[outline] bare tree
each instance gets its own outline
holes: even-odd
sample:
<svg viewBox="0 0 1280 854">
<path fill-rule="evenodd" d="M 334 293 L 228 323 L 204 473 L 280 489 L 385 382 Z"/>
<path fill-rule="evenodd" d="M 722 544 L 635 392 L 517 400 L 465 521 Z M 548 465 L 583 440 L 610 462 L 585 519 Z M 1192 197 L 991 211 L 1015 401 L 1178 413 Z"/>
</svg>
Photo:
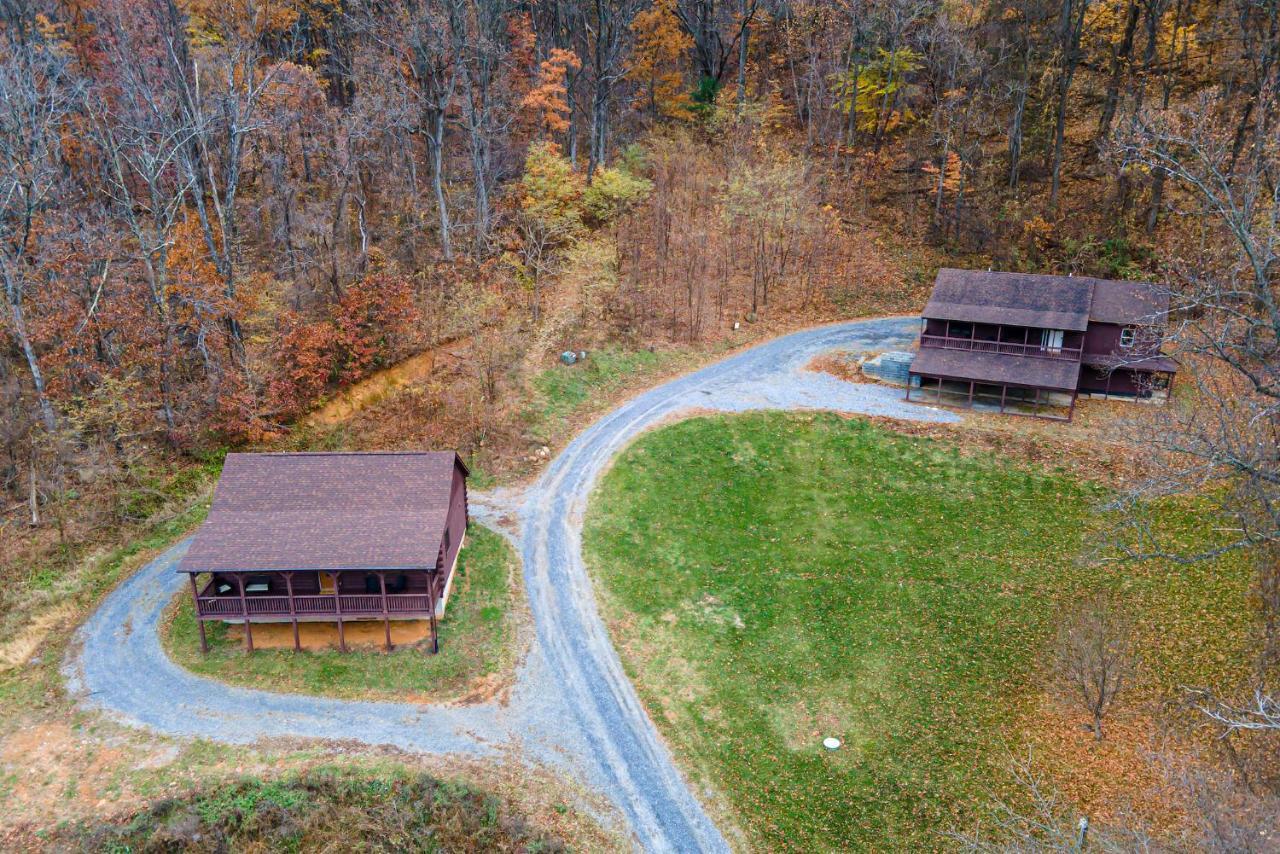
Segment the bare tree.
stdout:
<svg viewBox="0 0 1280 854">
<path fill-rule="evenodd" d="M 264 93 L 270 87 L 275 71 L 266 62 L 260 33 L 270 9 L 252 0 L 228 9 L 221 27 L 222 41 L 196 56 L 189 41 L 186 16 L 175 0 L 152 0 L 153 11 L 167 61 L 169 83 L 177 97 L 176 120 L 190 128 L 190 136 L 180 161 L 190 184 L 190 195 L 200 221 L 209 255 L 220 275 L 228 302 L 234 305 L 237 295 L 240 247 L 237 196 L 242 184 L 247 142 L 265 123 L 258 110 Z M 242 331 L 234 313 L 225 318 L 234 356 L 244 357 Z"/>
<path fill-rule="evenodd" d="M 415 88 L 415 99 L 419 107 L 420 122 L 417 129 L 425 138 L 431 169 L 432 190 L 437 213 L 442 255 L 446 261 L 453 259 L 452 226 L 445 190 L 446 179 L 444 156 L 448 114 L 454 103 L 458 89 L 460 69 L 456 54 L 456 44 L 451 36 L 449 0 L 413 0 L 404 4 L 389 22 L 393 31 L 378 34 L 379 40 L 405 61 Z"/>
<path fill-rule="evenodd" d="M 718 2 L 714 0 L 680 0 L 675 9 L 682 26 L 694 40 L 694 52 L 700 76 L 719 85 L 741 42 L 745 41 L 758 8 L 757 0 L 740 0 L 739 9 L 734 11 L 730 2 Z"/>
<path fill-rule="evenodd" d="M 497 177 L 495 148 L 504 136 L 509 120 L 502 112 L 501 74 L 507 54 L 507 29 L 510 9 L 509 0 L 450 0 L 449 9 L 452 46 L 460 71 L 462 122 L 466 131 L 471 164 L 474 201 L 474 242 L 478 251 L 487 248 L 492 224 L 493 206 L 492 197 Z"/>
<path fill-rule="evenodd" d="M 1224 104 L 1207 95 L 1187 109 L 1143 113 L 1119 150 L 1125 163 L 1160 170 L 1199 203 L 1199 212 L 1217 251 L 1200 252 L 1198 266 L 1180 269 L 1180 285 L 1170 290 L 1172 305 L 1169 341 L 1195 369 L 1184 372 L 1196 405 L 1164 407 L 1145 438 L 1163 454 L 1157 471 L 1122 503 L 1126 549 L 1131 556 L 1197 560 L 1244 548 L 1256 551 L 1266 627 L 1264 662 L 1280 660 L 1280 565 L 1273 559 L 1280 537 L 1280 301 L 1275 293 L 1280 274 L 1280 155 L 1275 145 L 1250 146 L 1233 165 L 1233 137 L 1220 120 Z M 1194 493 L 1218 504 L 1220 536 L 1194 550 L 1167 540 L 1142 511 L 1151 497 Z M 1273 110 L 1260 107 L 1255 114 L 1263 117 Z"/>
<path fill-rule="evenodd" d="M 0 278 L 3 282 L 9 327 L 30 371 L 41 420 L 49 433 L 56 431 L 57 422 L 28 326 L 26 304 L 28 292 L 38 280 L 37 219 L 46 206 L 53 203 L 53 193 L 62 176 L 61 141 L 64 125 L 79 99 L 81 86 L 71 78 L 64 54 L 47 41 L 29 4 L 0 0 Z"/>
<path fill-rule="evenodd" d="M 591 90 L 591 114 L 588 151 L 588 180 L 606 161 L 614 86 L 625 76 L 624 60 L 630 34 L 630 25 L 638 4 L 636 0 L 593 0 L 583 6 L 580 33 L 580 49 L 588 71 Z"/>
<path fill-rule="evenodd" d="M 1105 593 L 1096 593 L 1082 602 L 1060 627 L 1054 651 L 1056 671 L 1068 693 L 1091 718 L 1095 739 L 1100 741 L 1104 738 L 1103 723 L 1104 717 L 1127 687 L 1134 669 L 1134 654 L 1131 641 L 1132 621 Z"/>
<path fill-rule="evenodd" d="M 145 76 L 156 71 L 139 60 L 146 52 L 120 9 L 116 8 L 103 37 L 107 59 L 114 74 L 115 85 L 110 93 L 99 92 L 92 100 L 93 137 L 103 156 L 102 180 L 116 218 L 130 237 L 132 254 L 144 274 L 160 335 L 160 351 L 157 359 L 160 371 L 161 413 L 171 437 L 176 432 L 174 360 L 179 335 L 172 304 L 168 258 L 174 235 L 192 179 L 177 166 L 192 137 L 192 129 L 181 121 L 179 111 L 163 88 L 153 87 Z"/>
<path fill-rule="evenodd" d="M 1051 162 L 1052 179 L 1049 206 L 1056 210 L 1059 198 L 1061 183 L 1061 171 L 1064 153 L 1069 91 L 1076 71 L 1082 59 L 1081 43 L 1086 11 L 1093 0 L 1062 0 L 1059 22 L 1059 67 L 1057 79 L 1057 103 Z"/>
<path fill-rule="evenodd" d="M 1136 854 L 1159 849 L 1147 832 L 1135 823 L 1133 827 L 1091 826 L 1088 818 L 1079 814 L 1035 767 L 1032 755 L 1009 759 L 1008 769 L 1019 797 L 1016 803 L 999 797 L 993 798 L 991 823 L 979 826 L 968 832 L 954 832 L 946 834 L 948 841 L 962 850 L 987 854 L 1048 854 L 1052 852 L 1079 852 L 1086 849 L 1107 852 Z"/>
</svg>

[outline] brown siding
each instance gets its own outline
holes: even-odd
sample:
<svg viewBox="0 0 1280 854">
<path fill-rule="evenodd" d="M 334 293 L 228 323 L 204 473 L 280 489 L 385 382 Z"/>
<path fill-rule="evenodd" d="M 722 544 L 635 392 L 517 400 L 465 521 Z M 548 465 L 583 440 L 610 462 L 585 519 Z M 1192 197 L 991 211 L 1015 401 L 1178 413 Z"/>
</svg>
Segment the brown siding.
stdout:
<svg viewBox="0 0 1280 854">
<path fill-rule="evenodd" d="M 448 545 L 441 570 L 451 571 L 464 538 L 468 519 L 466 479 L 460 466 L 455 466 L 453 477 L 446 531 L 448 532 Z"/>
<path fill-rule="evenodd" d="M 1108 370 L 1104 368 L 1086 367 L 1081 370 L 1079 390 L 1083 392 L 1106 392 L 1118 394 L 1149 396 L 1151 374 L 1125 369 Z M 1108 385 L 1108 374 L 1110 374 L 1110 380 Z"/>
<path fill-rule="evenodd" d="M 1119 350 L 1121 332 L 1125 327 L 1119 324 L 1105 323 L 1090 323 L 1085 338 L 1085 352 L 1091 354 L 1110 354 Z"/>
</svg>

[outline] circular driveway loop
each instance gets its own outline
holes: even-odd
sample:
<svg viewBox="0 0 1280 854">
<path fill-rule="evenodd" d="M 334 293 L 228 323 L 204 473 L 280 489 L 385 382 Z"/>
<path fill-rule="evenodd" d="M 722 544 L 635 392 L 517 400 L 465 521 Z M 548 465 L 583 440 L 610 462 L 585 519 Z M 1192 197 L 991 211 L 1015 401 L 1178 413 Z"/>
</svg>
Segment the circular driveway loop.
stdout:
<svg viewBox="0 0 1280 854">
<path fill-rule="evenodd" d="M 855 321 L 803 331 L 762 344 L 651 390 L 610 412 L 571 442 L 527 492 L 497 508 L 495 498 L 473 497 L 473 515 L 482 521 L 508 511 L 518 515 L 525 584 L 537 634 L 519 669 L 509 703 L 447 706 L 339 700 L 230 687 L 192 674 L 172 663 L 162 651 L 156 629 L 164 608 L 185 582 L 172 568 L 187 546 L 178 544 L 116 588 L 82 627 L 64 668 L 71 689 L 85 705 L 106 711 L 122 721 L 170 735 L 244 744 L 277 737 L 353 740 L 421 753 L 487 755 L 513 747 L 530 760 L 548 764 L 599 789 L 621 810 L 639 846 L 652 851 L 723 851 L 729 847 L 695 798 L 637 699 L 600 619 L 581 554 L 581 526 L 591 488 L 614 455 L 644 429 L 676 413 L 689 410 L 820 409 L 929 421 L 955 421 L 953 413 L 902 402 L 902 391 L 878 385 L 849 383 L 803 369 L 812 356 L 830 349 L 885 350 L 910 346 L 919 324 L 915 318 Z"/>
</svg>

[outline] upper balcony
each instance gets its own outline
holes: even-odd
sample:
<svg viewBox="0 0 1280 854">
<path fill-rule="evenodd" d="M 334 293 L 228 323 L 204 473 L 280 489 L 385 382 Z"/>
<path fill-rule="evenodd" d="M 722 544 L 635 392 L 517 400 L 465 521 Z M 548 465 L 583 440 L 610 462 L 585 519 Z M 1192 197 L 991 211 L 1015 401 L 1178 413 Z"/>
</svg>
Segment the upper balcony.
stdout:
<svg viewBox="0 0 1280 854">
<path fill-rule="evenodd" d="M 921 334 L 921 347 L 941 349 L 991 353 L 1078 362 L 1082 357 L 1082 347 L 1055 346 L 1047 345 L 1039 342 L 1031 343 L 985 340 L 969 337 L 963 338 L 928 334 Z"/>
</svg>

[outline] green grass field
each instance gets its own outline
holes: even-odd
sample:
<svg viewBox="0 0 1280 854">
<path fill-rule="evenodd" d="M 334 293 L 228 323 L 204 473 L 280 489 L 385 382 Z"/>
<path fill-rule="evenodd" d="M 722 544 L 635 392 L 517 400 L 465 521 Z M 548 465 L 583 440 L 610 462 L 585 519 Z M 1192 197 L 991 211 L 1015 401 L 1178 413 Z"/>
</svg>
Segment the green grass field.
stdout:
<svg viewBox="0 0 1280 854">
<path fill-rule="evenodd" d="M 191 671 L 237 685 L 275 690 L 350 698 L 427 698 L 437 702 L 467 695 L 481 679 L 511 668 L 513 664 L 513 580 L 516 575 L 514 551 L 500 535 L 476 523 L 468 529 L 466 545 L 460 553 L 456 579 L 445 618 L 439 624 L 441 651 L 433 656 L 413 647 L 398 648 L 389 653 L 374 649 L 295 651 L 262 648 L 247 656 L 238 638 L 229 637 L 225 623 L 207 622 L 210 652 L 202 656 L 189 591 L 179 595 L 173 614 L 162 631 L 162 642 L 171 658 Z"/>
<path fill-rule="evenodd" d="M 1146 679 L 1159 685 L 1214 672 L 1241 658 L 1243 601 L 1249 578 L 1247 567 L 1176 574 L 1093 566 L 1078 557 L 1093 539 L 1100 488 L 930 439 L 909 437 L 834 415 L 769 413 L 692 419 L 645 435 L 618 459 L 593 498 L 583 542 L 615 641 L 647 707 L 688 770 L 723 794 L 732 818 L 759 850 L 910 849 L 947 847 L 939 832 L 969 827 L 1002 784 L 1009 743 L 1044 688 L 1040 660 L 1056 616 L 1077 595 L 1100 586 L 1114 588 L 1143 613 L 1142 634 L 1177 636 L 1177 655 L 1156 655 Z M 835 753 L 820 746 L 827 735 L 845 742 Z M 1189 601 L 1201 617 L 1188 619 Z"/>
</svg>

